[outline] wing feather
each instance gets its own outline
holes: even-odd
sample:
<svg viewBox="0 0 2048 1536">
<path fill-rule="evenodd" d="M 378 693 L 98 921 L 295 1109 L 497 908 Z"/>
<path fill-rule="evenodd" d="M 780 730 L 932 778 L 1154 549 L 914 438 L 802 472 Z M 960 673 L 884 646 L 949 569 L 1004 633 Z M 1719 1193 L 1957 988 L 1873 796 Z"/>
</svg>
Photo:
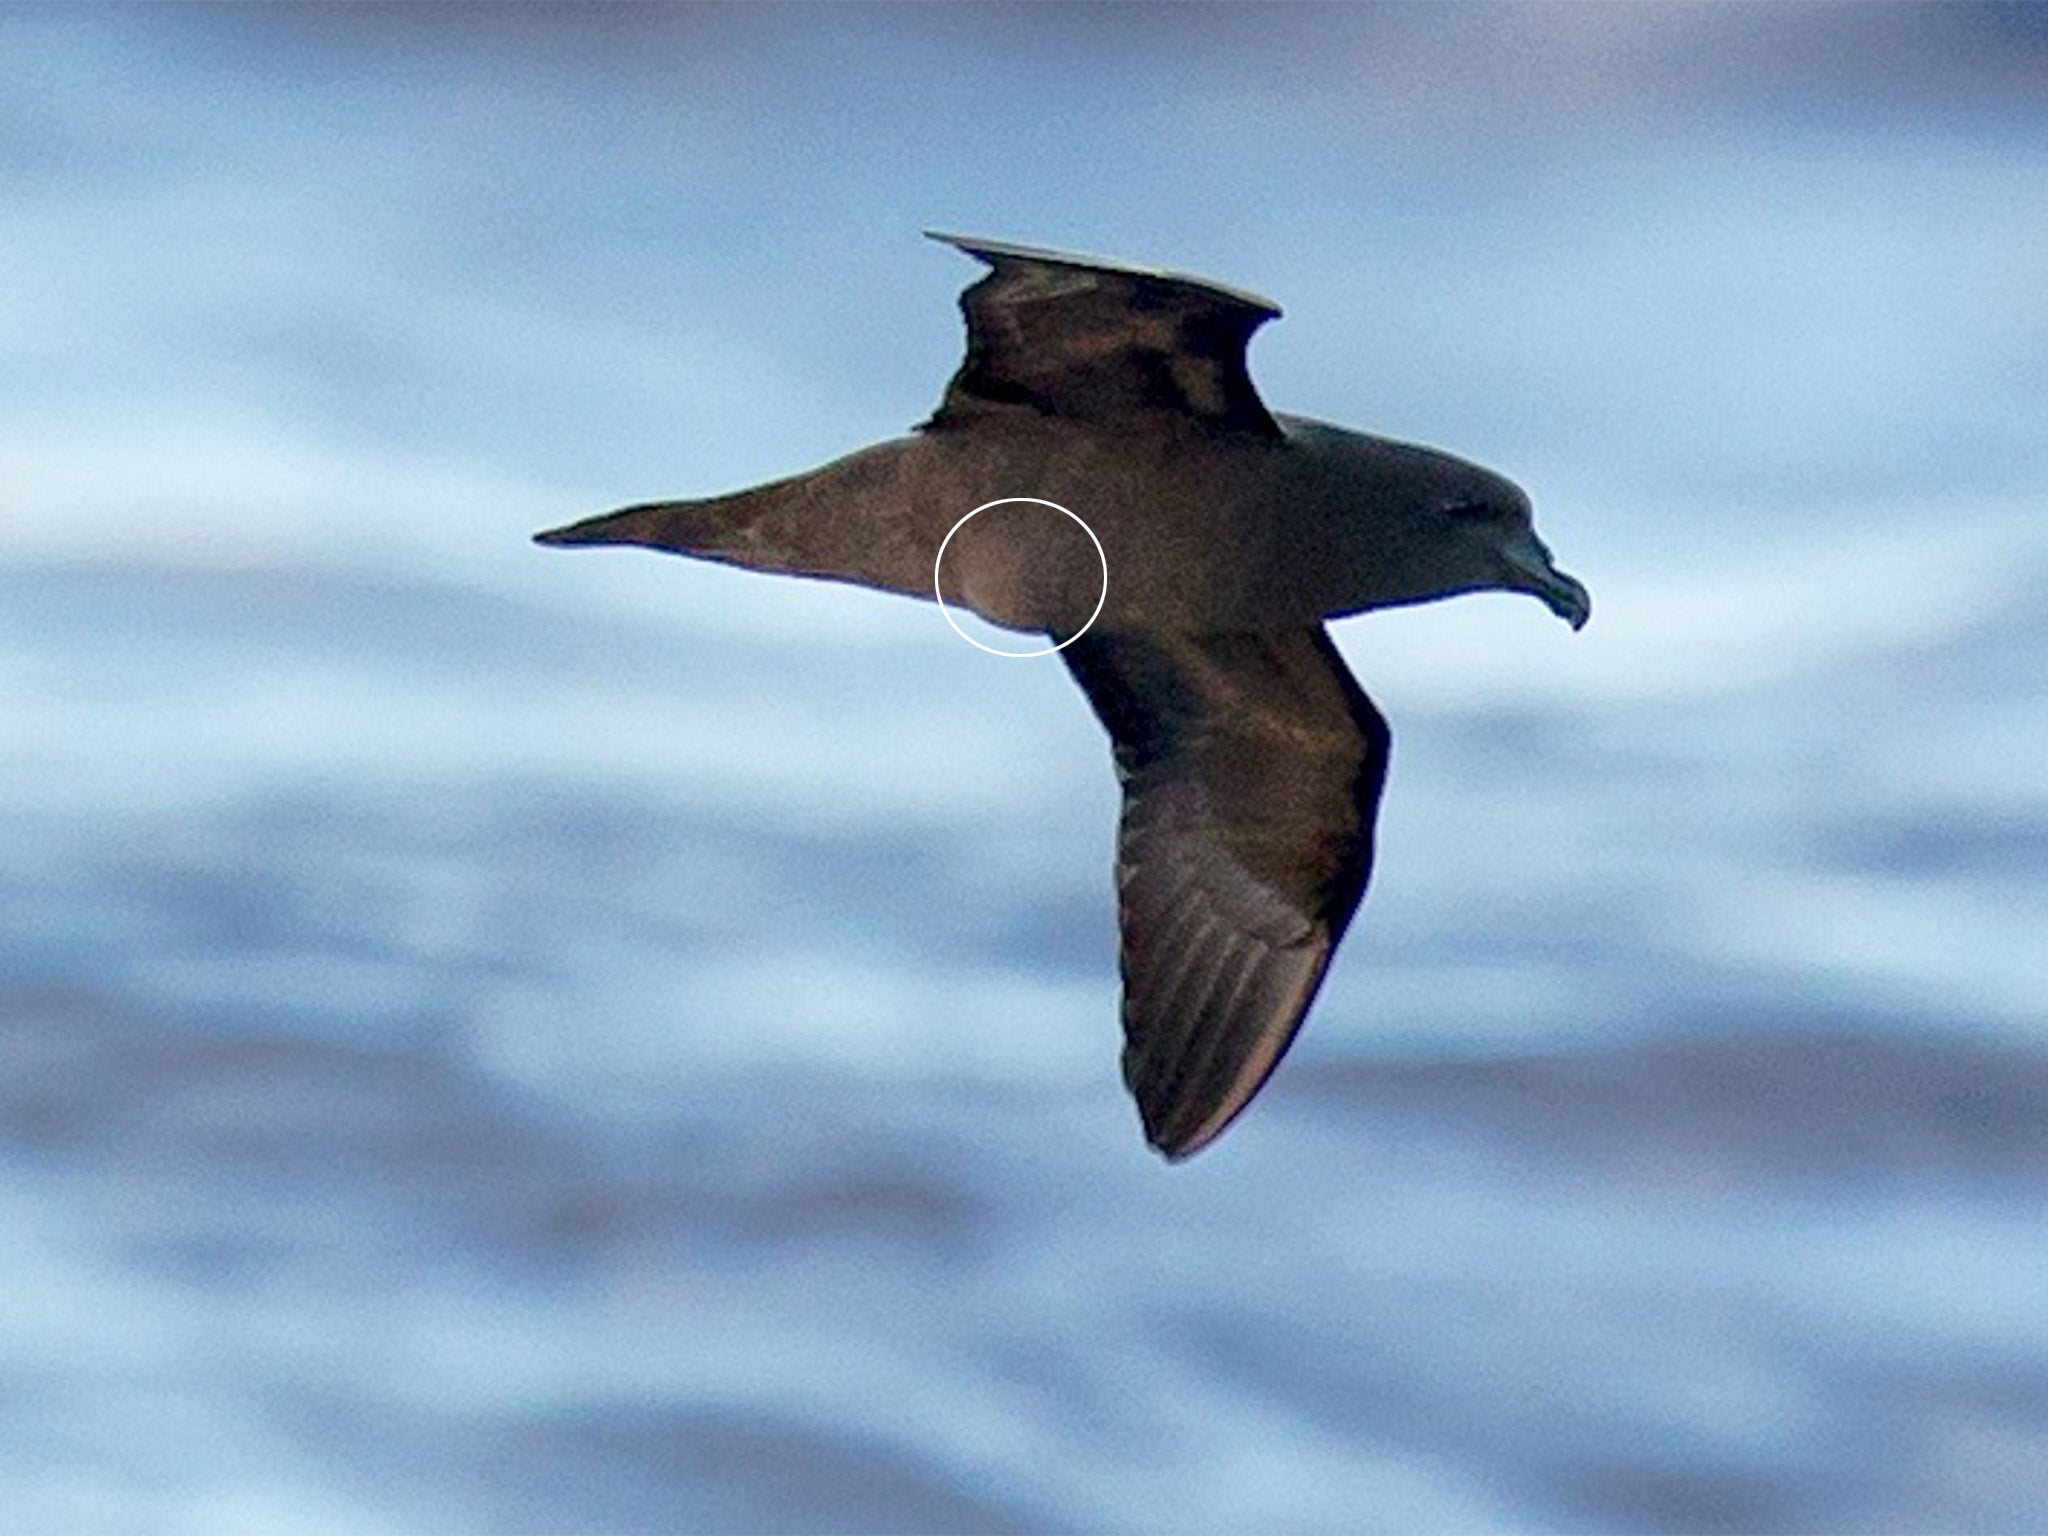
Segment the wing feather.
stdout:
<svg viewBox="0 0 2048 1536">
<path fill-rule="evenodd" d="M 1214 1138 L 1256 1094 L 1292 1042 L 1369 879 L 1376 814 L 1391 742 L 1385 725 L 1319 628 L 1277 632 L 1176 634 L 1090 632 L 1061 652 L 1112 738 L 1125 795 L 1118 856 L 1125 1036 L 1124 1071 L 1152 1144 L 1171 1159 L 1186 1157 Z"/>
<path fill-rule="evenodd" d="M 1258 296 L 1182 274 L 1006 243 L 933 233 L 933 237 L 988 263 L 992 271 L 963 292 L 960 302 L 967 326 L 967 353 L 928 429 L 959 428 L 1000 413 L 1024 411 L 1128 429 L 1139 419 L 1169 417 L 1207 430 L 1279 438 L 1283 435 L 1252 384 L 1245 353 L 1252 332 L 1281 311 Z"/>
</svg>

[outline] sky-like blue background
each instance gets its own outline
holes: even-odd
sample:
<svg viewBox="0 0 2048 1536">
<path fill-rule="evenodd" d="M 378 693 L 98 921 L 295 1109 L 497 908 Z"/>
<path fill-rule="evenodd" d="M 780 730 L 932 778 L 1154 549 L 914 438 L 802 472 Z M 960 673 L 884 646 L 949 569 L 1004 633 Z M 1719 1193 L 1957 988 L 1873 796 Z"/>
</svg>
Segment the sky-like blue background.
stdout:
<svg viewBox="0 0 2048 1536">
<path fill-rule="evenodd" d="M 0 1525 L 24 1531 L 2035 1529 L 2048 1494 L 2048 463 L 2048 11 L 2036 6 L 424 7 L 0 7 L 0 1231 Z M 1057 664 L 995 660 L 959 643 L 929 605 L 638 555 L 536 551 L 528 532 L 631 500 L 736 489 L 901 431 L 928 412 L 959 352 L 954 294 L 976 269 L 917 233 L 931 227 L 1114 254 L 1254 288 L 1287 308 L 1251 349 L 1270 404 L 1448 448 L 1512 474 L 1597 606 L 1576 637 L 1529 600 L 1493 595 L 1346 622 L 1337 637 L 1397 734 L 1377 882 L 1300 1044 L 1257 1108 L 1209 1154 L 1169 1171 L 1144 1152 L 1116 1077 L 1111 771 L 1101 734 Z"/>
</svg>

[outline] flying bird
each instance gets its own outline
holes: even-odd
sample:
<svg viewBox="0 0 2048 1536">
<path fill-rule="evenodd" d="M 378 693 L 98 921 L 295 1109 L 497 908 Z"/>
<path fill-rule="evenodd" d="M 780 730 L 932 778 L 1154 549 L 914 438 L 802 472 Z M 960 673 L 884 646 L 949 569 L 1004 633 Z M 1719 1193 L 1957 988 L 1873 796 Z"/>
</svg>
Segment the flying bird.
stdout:
<svg viewBox="0 0 2048 1536">
<path fill-rule="evenodd" d="M 1123 1071 L 1151 1146 L 1175 1162 L 1206 1146 L 1246 1107 L 1290 1047 L 1367 886 L 1391 739 L 1386 723 L 1347 670 L 1323 625 L 1327 619 L 1491 588 L 1530 592 L 1577 629 L 1590 614 L 1586 587 L 1558 569 L 1532 526 L 1529 497 L 1504 477 L 1445 453 L 1267 409 L 1248 374 L 1246 344 L 1279 307 L 1253 294 L 1184 274 L 990 240 L 932 233 L 991 269 L 963 292 L 967 353 L 934 414 L 911 432 L 807 472 L 726 496 L 634 506 L 535 536 L 544 545 L 639 545 L 770 572 L 838 580 L 963 605 L 997 626 L 1048 635 L 1110 736 L 1123 795 L 1116 864 L 1121 940 Z"/>
</svg>

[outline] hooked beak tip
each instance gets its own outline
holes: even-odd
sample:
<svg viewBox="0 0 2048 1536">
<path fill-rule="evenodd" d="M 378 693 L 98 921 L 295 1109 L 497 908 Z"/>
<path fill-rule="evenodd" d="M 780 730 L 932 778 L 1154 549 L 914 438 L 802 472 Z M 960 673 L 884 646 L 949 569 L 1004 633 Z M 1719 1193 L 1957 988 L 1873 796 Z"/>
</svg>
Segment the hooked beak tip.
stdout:
<svg viewBox="0 0 2048 1536">
<path fill-rule="evenodd" d="M 1574 632 L 1582 630 L 1589 620 L 1591 609 L 1590 595 L 1582 584 L 1569 577 L 1563 577 L 1558 590 L 1548 598 L 1555 614 L 1567 621 Z"/>
<path fill-rule="evenodd" d="M 1554 614 L 1568 622 L 1574 631 L 1582 629 L 1590 617 L 1591 596 L 1583 583 L 1556 567 L 1548 550 L 1533 534 L 1501 550 L 1507 569 L 1504 585 L 1528 592 L 1541 598 Z"/>
<path fill-rule="evenodd" d="M 1549 565 L 1537 578 L 1536 592 L 1557 616 L 1566 620 L 1575 632 L 1584 628 L 1590 617 L 1591 607 L 1590 593 L 1582 582 Z"/>
</svg>

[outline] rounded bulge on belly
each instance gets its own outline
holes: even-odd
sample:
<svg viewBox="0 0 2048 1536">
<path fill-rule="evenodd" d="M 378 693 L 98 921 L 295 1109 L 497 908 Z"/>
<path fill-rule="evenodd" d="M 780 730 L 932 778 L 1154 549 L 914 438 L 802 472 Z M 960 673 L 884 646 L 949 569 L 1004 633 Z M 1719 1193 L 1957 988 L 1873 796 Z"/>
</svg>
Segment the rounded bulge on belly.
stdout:
<svg viewBox="0 0 2048 1536">
<path fill-rule="evenodd" d="M 1089 623 L 1105 593 L 1105 558 L 1087 529 L 1055 505 L 1019 499 L 985 507 L 955 526 L 937 563 L 937 587 L 946 604 L 965 607 L 992 624 L 1011 630 L 1071 635 Z M 1114 562 L 1110 561 L 1110 593 L 1116 592 Z"/>
</svg>

